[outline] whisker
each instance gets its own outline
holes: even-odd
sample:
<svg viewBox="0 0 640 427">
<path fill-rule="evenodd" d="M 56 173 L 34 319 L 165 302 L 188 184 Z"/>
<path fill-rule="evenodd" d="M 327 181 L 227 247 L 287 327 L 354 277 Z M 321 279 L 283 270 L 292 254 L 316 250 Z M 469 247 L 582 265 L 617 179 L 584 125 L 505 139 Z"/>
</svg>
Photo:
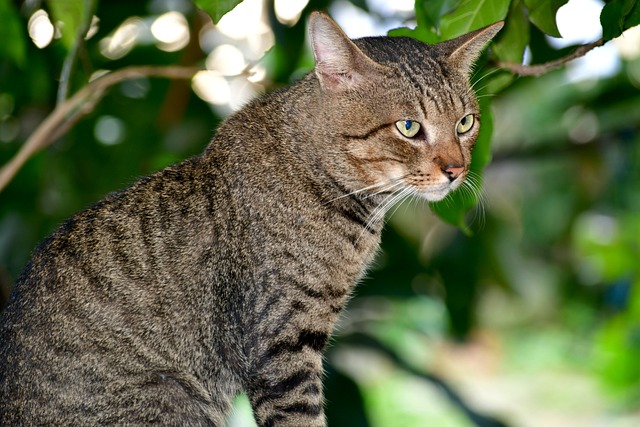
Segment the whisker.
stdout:
<svg viewBox="0 0 640 427">
<path fill-rule="evenodd" d="M 471 85 L 467 94 L 474 90 L 474 87 L 481 81 L 495 73 L 501 70 L 499 69 L 501 68 L 494 68 L 482 76 Z M 485 85 L 484 87 L 478 90 L 484 89 Z"/>
<path fill-rule="evenodd" d="M 421 209 L 428 209 L 429 207 L 429 202 L 426 198 L 422 197 L 417 193 L 416 192 L 416 196 L 415 196 L 421 206 Z"/>
<path fill-rule="evenodd" d="M 486 222 L 486 213 L 485 209 L 486 201 L 486 193 L 482 184 L 482 177 L 478 174 L 474 172 L 470 172 L 466 180 L 463 184 L 464 190 L 476 203 L 473 209 L 473 216 L 471 219 L 472 223 L 477 221 L 480 225 L 480 228 L 483 228 Z"/>
<path fill-rule="evenodd" d="M 365 197 L 365 198 L 374 197 L 387 192 L 393 192 L 392 190 L 395 188 L 403 185 L 403 182 L 399 181 L 395 183 L 381 189 Z"/>
<path fill-rule="evenodd" d="M 338 200 L 341 199 L 362 193 L 362 192 L 387 185 L 389 184 L 384 182 L 383 182 L 381 183 L 377 183 L 351 192 L 337 197 L 326 202 L 323 204 L 325 205 L 329 204 Z"/>
<path fill-rule="evenodd" d="M 485 94 L 481 95 L 477 95 L 476 98 L 476 99 L 487 98 L 492 98 L 496 96 L 496 94 Z"/>
<path fill-rule="evenodd" d="M 385 212 L 385 216 L 390 210 L 391 212 L 391 216 L 401 205 L 400 201 L 404 199 L 408 196 L 414 191 L 411 187 L 406 187 L 398 193 L 394 200 L 388 206 Z M 393 208 L 392 212 L 391 208 Z"/>
<path fill-rule="evenodd" d="M 395 206 L 388 216 L 389 217 L 393 216 L 398 209 L 399 209 L 402 204 L 400 201 L 402 199 L 413 196 L 415 192 L 416 191 L 412 188 L 408 187 L 402 192 L 406 192 L 402 196 L 398 203 L 395 203 Z"/>
<path fill-rule="evenodd" d="M 379 195 L 382 193 L 389 192 L 394 188 L 402 184 L 402 180 L 406 178 L 410 174 L 406 174 L 395 178 L 393 178 L 387 181 L 373 184 L 369 186 L 364 187 L 346 194 L 339 196 L 324 203 L 326 205 L 336 201 L 337 200 L 352 196 L 357 195 L 366 191 L 374 189 L 379 188 L 379 190 L 371 194 L 364 197 L 364 199 Z"/>
<path fill-rule="evenodd" d="M 490 85 L 488 84 L 476 89 L 476 97 L 483 97 L 489 95 L 491 94 L 486 94 L 478 95 L 478 93 L 482 91 L 488 87 Z M 492 93 L 491 95 L 493 95 Z"/>
<path fill-rule="evenodd" d="M 451 195 L 454 193 L 448 193 L 446 197 L 439 202 L 440 203 L 444 203 L 447 209 L 451 208 L 453 205 L 453 201 Z"/>
<path fill-rule="evenodd" d="M 482 202 L 486 202 L 487 194 L 482 182 L 483 182 L 482 176 L 477 173 L 471 170 L 469 174 L 470 181 L 469 185 L 471 185 L 476 192 L 478 196 L 478 200 Z"/>
<path fill-rule="evenodd" d="M 367 223 L 367 228 L 371 226 L 375 222 L 381 219 L 386 213 L 390 206 L 392 206 L 395 202 L 401 198 L 403 194 L 407 189 L 405 188 L 398 193 L 391 194 L 388 198 L 386 198 L 382 205 L 377 208 L 372 214 L 370 218 Z"/>
<path fill-rule="evenodd" d="M 413 190 L 409 187 L 405 187 L 397 193 L 393 193 L 386 197 L 382 204 L 375 209 L 372 213 L 359 237 L 356 241 L 357 242 L 367 230 L 371 229 L 372 225 L 382 219 L 385 215 L 390 207 L 399 200 L 403 198 L 408 192 Z"/>
</svg>

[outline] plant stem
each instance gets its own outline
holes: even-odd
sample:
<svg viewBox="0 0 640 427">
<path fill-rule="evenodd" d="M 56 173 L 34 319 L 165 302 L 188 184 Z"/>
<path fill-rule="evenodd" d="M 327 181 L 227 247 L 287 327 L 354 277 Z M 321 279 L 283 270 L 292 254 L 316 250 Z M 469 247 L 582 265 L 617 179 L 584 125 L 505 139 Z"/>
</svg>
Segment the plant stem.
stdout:
<svg viewBox="0 0 640 427">
<path fill-rule="evenodd" d="M 583 56 L 590 51 L 605 44 L 605 40 L 602 38 L 586 45 L 581 46 L 572 53 L 564 57 L 543 64 L 527 65 L 503 62 L 498 62 L 498 66 L 520 76 L 537 76 L 545 74 L 573 60 Z"/>
<path fill-rule="evenodd" d="M 71 77 L 78 53 L 85 37 L 90 28 L 94 10 L 95 8 L 95 0 L 84 0 L 84 7 L 82 21 L 77 29 L 77 33 L 72 46 L 65 58 L 62 68 L 57 96 L 57 105 L 59 105 L 66 100 L 69 92 L 69 86 Z"/>
</svg>

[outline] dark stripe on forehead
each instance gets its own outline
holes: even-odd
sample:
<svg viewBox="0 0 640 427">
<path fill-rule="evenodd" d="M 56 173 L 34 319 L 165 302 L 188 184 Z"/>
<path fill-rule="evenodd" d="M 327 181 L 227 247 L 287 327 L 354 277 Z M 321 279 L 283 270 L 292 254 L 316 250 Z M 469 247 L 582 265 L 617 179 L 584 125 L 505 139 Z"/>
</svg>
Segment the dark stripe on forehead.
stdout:
<svg viewBox="0 0 640 427">
<path fill-rule="evenodd" d="M 418 78 L 415 71 L 410 67 L 408 63 L 404 62 L 403 62 L 399 64 L 402 69 L 402 70 L 407 76 L 416 90 L 419 95 L 422 91 L 422 90 L 421 86 L 418 81 Z"/>
<path fill-rule="evenodd" d="M 429 87 L 425 87 L 425 96 L 432 101 L 439 113 L 443 113 L 443 110 L 441 105 L 437 97 L 434 96 L 430 90 Z M 425 118 L 427 116 L 426 112 L 425 114 Z M 422 108 L 424 108 L 424 105 L 423 107 L 421 103 Z"/>
<path fill-rule="evenodd" d="M 451 94 L 453 91 L 451 83 L 449 70 L 439 61 L 429 56 L 424 56 L 424 66 L 425 70 L 421 73 L 422 80 L 425 87 L 423 92 L 426 97 L 432 101 L 439 113 L 442 113 L 446 110 L 456 105 L 451 98 Z M 444 96 L 443 93 L 448 93 L 450 104 Z M 414 65 L 417 63 L 412 61 Z"/>
<path fill-rule="evenodd" d="M 419 105 L 425 119 L 427 119 L 431 116 L 428 113 L 425 103 L 423 99 L 420 99 Z"/>
<path fill-rule="evenodd" d="M 449 84 L 440 76 L 435 72 L 429 73 L 429 70 L 440 69 L 439 65 L 434 59 L 427 56 L 423 56 L 424 61 L 423 63 L 413 60 L 408 60 L 399 64 L 406 75 L 411 81 L 419 97 L 426 97 L 434 104 L 439 113 L 442 113 L 445 108 L 441 101 L 442 101 L 431 88 L 436 87 L 443 87 L 449 91 Z M 423 112 L 424 117 L 428 117 L 427 110 L 423 99 L 419 99 L 419 104 Z"/>
<path fill-rule="evenodd" d="M 450 104 L 451 106 L 455 106 L 455 100 L 454 100 L 452 92 L 448 90 L 446 92 L 449 98 Z"/>
<path fill-rule="evenodd" d="M 467 106 L 472 102 L 473 94 L 464 93 L 468 90 L 459 83 L 460 77 L 434 49 L 425 44 L 414 39 L 403 37 L 373 37 L 356 40 L 356 44 L 360 46 L 366 54 L 376 61 L 395 69 L 400 74 L 399 79 L 409 79 L 405 83 L 405 88 L 410 84 L 415 90 L 416 94 L 406 93 L 405 95 L 418 103 L 425 114 L 430 108 L 434 108 L 441 114 L 460 105 Z M 369 135 L 343 135 L 347 137 L 367 137 L 372 135 L 367 133 Z M 425 105 L 427 98 L 433 106 Z"/>
</svg>

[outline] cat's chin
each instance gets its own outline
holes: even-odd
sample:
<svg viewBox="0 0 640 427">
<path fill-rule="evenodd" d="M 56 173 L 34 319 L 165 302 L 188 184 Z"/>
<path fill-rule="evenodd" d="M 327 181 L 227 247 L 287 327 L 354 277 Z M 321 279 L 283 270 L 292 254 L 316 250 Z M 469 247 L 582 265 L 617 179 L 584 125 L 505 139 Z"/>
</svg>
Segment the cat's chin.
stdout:
<svg viewBox="0 0 640 427">
<path fill-rule="evenodd" d="M 439 192 L 435 193 L 433 192 L 423 193 L 422 192 L 421 197 L 429 202 L 437 202 L 442 200 L 447 197 L 447 195 L 451 192 L 447 191 L 442 191 L 444 192 Z"/>
<path fill-rule="evenodd" d="M 424 190 L 419 193 L 420 197 L 430 202 L 437 202 L 443 200 L 457 188 L 457 186 L 453 186 L 447 185 L 449 186 L 437 188 Z"/>
</svg>

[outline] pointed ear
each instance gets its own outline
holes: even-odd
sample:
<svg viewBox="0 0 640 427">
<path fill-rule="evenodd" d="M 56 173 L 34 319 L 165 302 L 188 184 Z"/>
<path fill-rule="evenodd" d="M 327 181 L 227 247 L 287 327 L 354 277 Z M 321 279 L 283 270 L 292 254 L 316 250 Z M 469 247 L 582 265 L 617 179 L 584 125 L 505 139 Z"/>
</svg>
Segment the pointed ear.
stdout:
<svg viewBox="0 0 640 427">
<path fill-rule="evenodd" d="M 491 25 L 461 36 L 454 39 L 443 42 L 438 45 L 449 61 L 454 67 L 461 70 L 469 77 L 474 63 L 477 60 L 486 44 L 502 29 L 504 22 L 500 21 Z"/>
<path fill-rule="evenodd" d="M 337 92 L 355 87 L 365 79 L 367 74 L 370 74 L 381 66 L 365 55 L 348 37 L 331 18 L 321 12 L 313 12 L 310 17 L 309 24 L 309 34 L 316 64 L 315 72 L 323 88 Z"/>
</svg>

